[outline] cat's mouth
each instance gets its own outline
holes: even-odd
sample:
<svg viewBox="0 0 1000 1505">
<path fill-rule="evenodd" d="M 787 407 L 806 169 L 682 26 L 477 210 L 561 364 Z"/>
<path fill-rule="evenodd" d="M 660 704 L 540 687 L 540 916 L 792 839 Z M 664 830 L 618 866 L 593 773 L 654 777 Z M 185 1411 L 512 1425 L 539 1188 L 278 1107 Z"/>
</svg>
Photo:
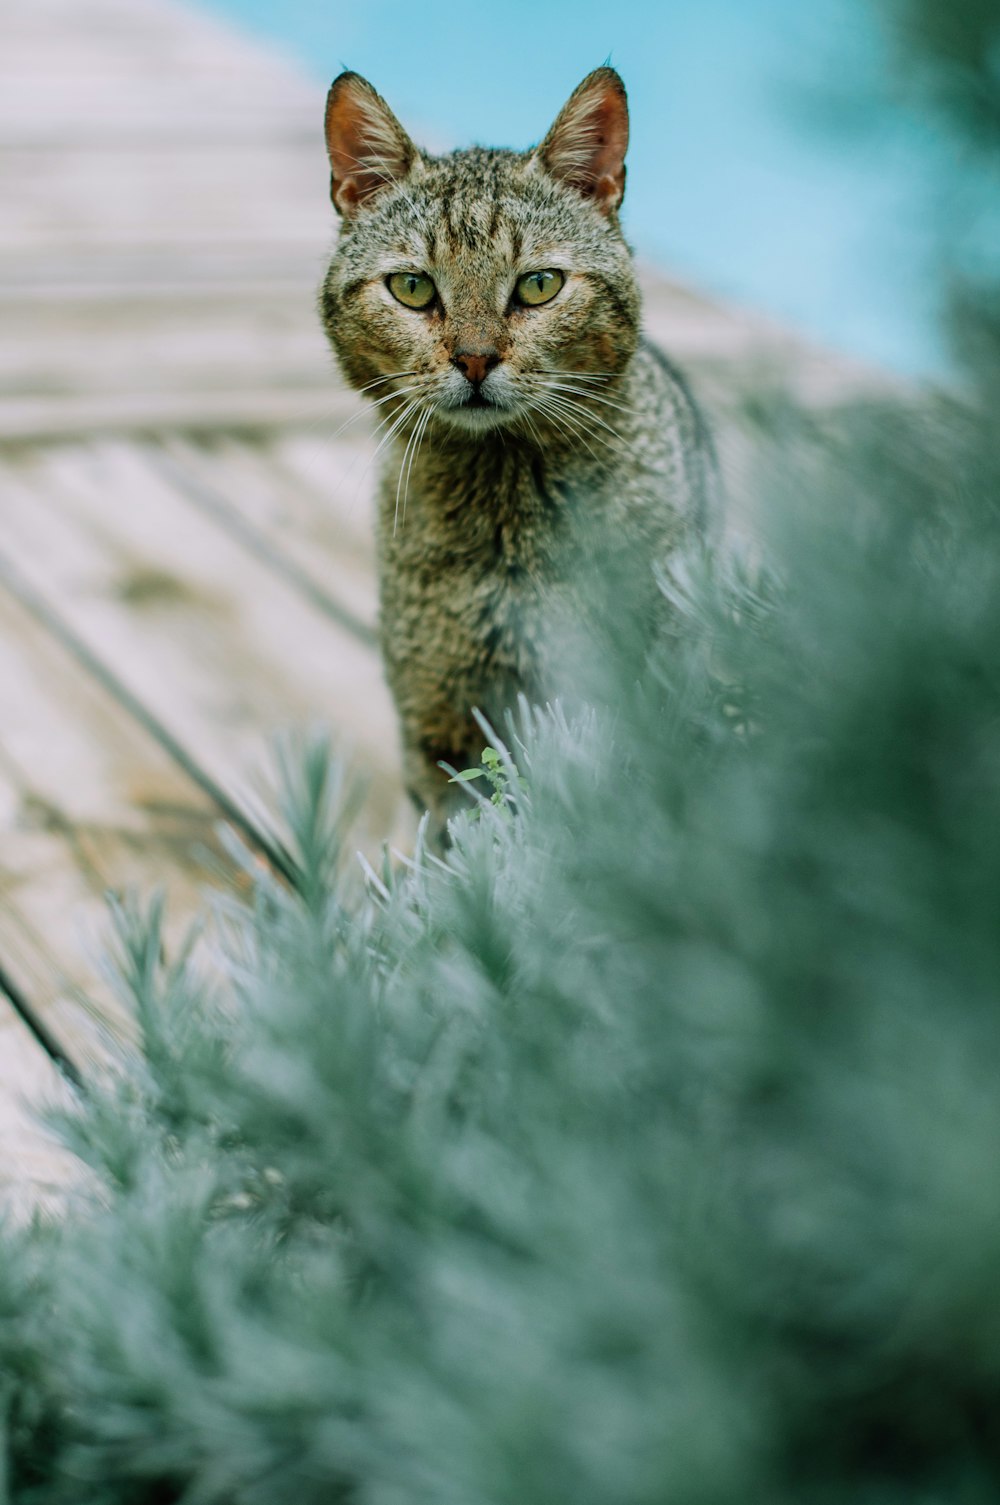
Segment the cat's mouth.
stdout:
<svg viewBox="0 0 1000 1505">
<path fill-rule="evenodd" d="M 489 372 L 483 381 L 472 382 L 456 371 L 452 371 L 436 392 L 436 408 L 440 418 L 453 427 L 472 433 L 481 433 L 508 425 L 514 417 L 518 406 L 517 396 L 509 377 L 501 368 Z"/>
<path fill-rule="evenodd" d="M 438 410 L 442 418 L 456 427 L 473 432 L 481 432 L 502 426 L 509 422 L 512 416 L 510 403 L 477 388 L 462 394 L 459 400 L 455 400 L 456 394 L 450 394 L 451 399 L 439 404 Z"/>
</svg>

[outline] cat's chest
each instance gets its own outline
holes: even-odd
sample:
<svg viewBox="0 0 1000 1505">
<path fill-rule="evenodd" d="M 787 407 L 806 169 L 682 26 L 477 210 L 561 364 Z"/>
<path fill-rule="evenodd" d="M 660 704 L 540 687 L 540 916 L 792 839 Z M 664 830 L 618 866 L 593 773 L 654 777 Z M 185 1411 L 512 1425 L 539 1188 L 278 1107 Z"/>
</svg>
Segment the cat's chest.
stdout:
<svg viewBox="0 0 1000 1505">
<path fill-rule="evenodd" d="M 572 541 L 566 497 L 524 486 L 513 499 L 509 490 L 502 500 L 479 491 L 464 494 L 457 488 L 446 507 L 421 503 L 406 517 L 406 531 L 382 527 L 381 583 L 384 626 L 400 625 L 415 648 L 423 643 L 439 662 L 453 661 L 470 669 L 476 664 L 515 671 L 536 658 L 547 631 L 547 623 L 563 593 Z"/>
<path fill-rule="evenodd" d="M 565 570 L 566 546 L 557 520 L 540 518 L 491 520 L 488 528 L 481 517 L 475 524 L 442 529 L 415 555 L 399 557 L 390 568 L 396 587 L 426 601 L 434 600 L 451 616 L 462 621 L 466 629 L 479 627 L 495 640 L 509 631 L 522 637 L 557 586 Z"/>
<path fill-rule="evenodd" d="M 549 475 L 537 463 L 508 461 L 502 464 L 485 460 L 452 469 L 430 470 L 414 479 L 413 503 L 400 527 L 394 512 L 391 527 L 385 506 L 382 515 L 383 556 L 394 571 L 448 580 L 453 587 L 491 591 L 498 601 L 522 597 L 536 584 L 557 574 L 573 548 L 574 492 L 570 477 Z"/>
</svg>

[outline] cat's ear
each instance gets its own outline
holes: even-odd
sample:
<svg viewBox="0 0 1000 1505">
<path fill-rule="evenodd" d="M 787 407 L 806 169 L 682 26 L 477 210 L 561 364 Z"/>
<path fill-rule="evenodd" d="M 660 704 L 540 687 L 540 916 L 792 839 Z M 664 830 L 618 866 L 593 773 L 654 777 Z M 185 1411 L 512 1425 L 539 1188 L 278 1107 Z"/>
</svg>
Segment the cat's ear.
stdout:
<svg viewBox="0 0 1000 1505">
<path fill-rule="evenodd" d="M 353 72 L 342 72 L 333 83 L 328 94 L 325 122 L 326 140 L 331 169 L 331 199 L 340 214 L 350 217 L 381 190 L 406 178 L 417 159 L 418 151 L 385 102 L 365 79 Z"/>
<path fill-rule="evenodd" d="M 538 150 L 537 158 L 550 176 L 576 190 L 605 214 L 611 214 L 621 204 L 625 183 L 625 156 L 628 144 L 629 122 L 625 88 L 618 73 L 610 67 L 601 67 L 588 75 L 570 96 Z"/>
</svg>

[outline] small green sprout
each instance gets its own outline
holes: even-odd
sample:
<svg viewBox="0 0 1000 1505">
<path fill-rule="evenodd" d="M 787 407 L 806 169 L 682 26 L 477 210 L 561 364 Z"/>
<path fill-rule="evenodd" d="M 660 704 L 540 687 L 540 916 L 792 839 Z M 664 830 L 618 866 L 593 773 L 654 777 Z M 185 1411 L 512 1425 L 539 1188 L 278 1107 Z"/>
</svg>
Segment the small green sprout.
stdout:
<svg viewBox="0 0 1000 1505">
<path fill-rule="evenodd" d="M 512 804 L 517 788 L 527 788 L 524 779 L 514 770 L 513 776 L 496 748 L 487 745 L 481 755 L 481 766 L 456 772 L 451 779 L 452 783 L 469 782 L 483 778 L 487 780 L 491 788 L 490 803 L 495 806 L 502 807 Z"/>
</svg>

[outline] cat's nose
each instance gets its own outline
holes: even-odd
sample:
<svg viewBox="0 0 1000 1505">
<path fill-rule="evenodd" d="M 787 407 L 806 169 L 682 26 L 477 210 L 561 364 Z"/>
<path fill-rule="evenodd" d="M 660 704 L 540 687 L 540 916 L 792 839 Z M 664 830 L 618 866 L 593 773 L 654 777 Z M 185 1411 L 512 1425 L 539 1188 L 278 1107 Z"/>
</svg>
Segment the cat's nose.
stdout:
<svg viewBox="0 0 1000 1505">
<path fill-rule="evenodd" d="M 452 358 L 452 363 L 461 370 L 468 380 L 475 386 L 481 384 L 487 375 L 500 361 L 499 351 L 494 347 L 490 346 L 472 350 L 458 350 Z"/>
</svg>

